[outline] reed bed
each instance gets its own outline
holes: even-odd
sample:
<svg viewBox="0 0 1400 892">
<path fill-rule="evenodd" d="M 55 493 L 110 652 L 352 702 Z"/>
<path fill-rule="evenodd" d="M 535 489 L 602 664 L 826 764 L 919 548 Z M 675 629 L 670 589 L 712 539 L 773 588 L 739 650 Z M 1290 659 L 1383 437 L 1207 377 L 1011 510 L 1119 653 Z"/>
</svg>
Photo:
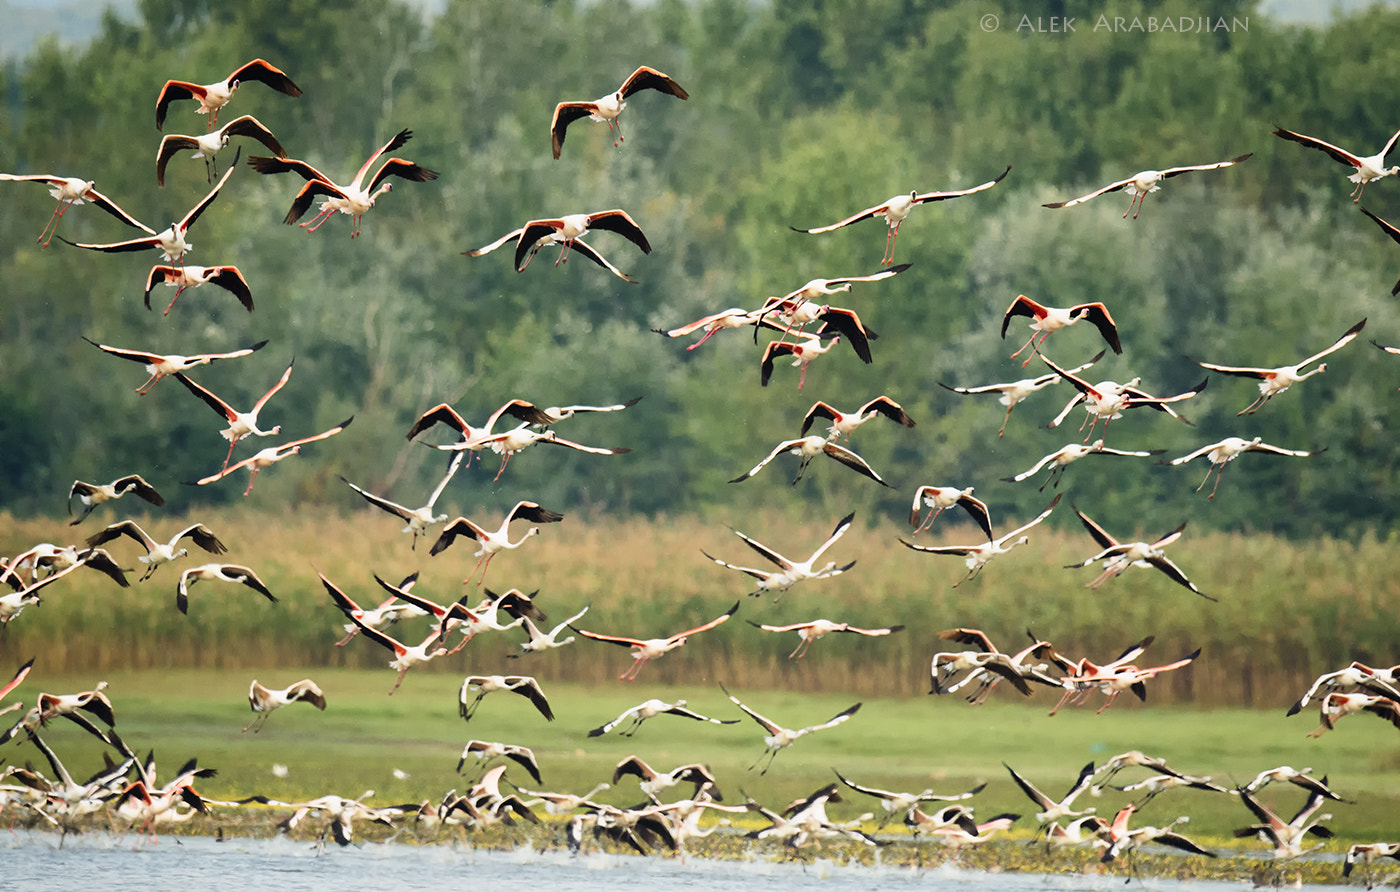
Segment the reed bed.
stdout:
<svg viewBox="0 0 1400 892">
<path fill-rule="evenodd" d="M 721 520 L 693 516 L 620 519 L 575 515 L 544 528 L 525 548 L 497 555 L 486 576 L 487 588 L 536 590 L 553 623 L 589 605 L 580 628 L 639 637 L 664 636 L 698 624 L 742 602 L 736 618 L 643 669 L 643 677 L 666 685 L 719 677 L 736 687 L 903 697 L 927 691 L 929 658 L 955 646 L 936 638 L 937 630 L 959 626 L 980 627 L 1008 651 L 1033 632 L 1069 655 L 1105 660 L 1150 634 L 1156 639 L 1140 664 L 1167 662 L 1201 648 L 1196 664 L 1149 684 L 1152 702 L 1279 707 L 1293 701 L 1317 674 L 1356 660 L 1388 666 L 1400 659 L 1400 581 L 1393 539 L 1295 541 L 1260 535 L 1188 532 L 1169 554 L 1216 603 L 1208 602 L 1149 569 L 1133 569 L 1093 591 L 1082 587 L 1097 571 L 1064 569 L 1094 552 L 1094 544 L 1080 530 L 1037 528 L 1030 543 L 988 565 L 979 578 L 954 586 L 966 571 L 959 558 L 915 553 L 899 544 L 909 529 L 860 519 L 826 557 L 857 565 L 843 576 L 800 584 L 778 598 L 747 598 L 753 580 L 708 561 L 700 550 L 740 565 L 764 564 Z M 364 639 L 337 649 L 343 621 L 318 580 L 318 571 L 366 606 L 384 599 L 373 574 L 395 583 L 418 572 L 418 592 L 445 604 L 477 589 L 461 583 L 476 562 L 469 539 L 429 558 L 430 537 L 412 550 L 396 521 L 378 512 L 330 513 L 310 506 L 273 515 L 242 507 L 223 511 L 212 528 L 230 549 L 220 558 L 196 551 L 139 583 L 138 547 L 125 538 L 108 545 L 121 564 L 135 569 L 127 590 L 84 570 L 60 582 L 6 628 L 0 651 L 10 663 L 36 655 L 46 671 L 61 673 L 131 669 L 383 666 L 388 654 Z M 800 560 L 828 535 L 836 518 L 793 517 L 774 511 L 746 516 L 738 529 Z M 207 560 L 228 560 L 253 566 L 280 600 L 274 606 L 241 587 L 203 582 L 192 589 L 188 617 L 176 612 L 174 598 L 179 571 Z M 606 683 L 631 664 L 626 649 L 583 640 L 550 655 L 552 671 L 573 682 Z M 868 627 L 904 624 L 905 631 L 878 640 L 839 635 L 817 642 L 804 660 L 786 659 L 798 637 L 762 632 L 746 622 L 783 624 L 822 617 Z M 0 554 L 14 554 L 40 541 L 72 542 L 92 533 L 102 518 L 72 529 L 59 519 L 0 517 Z M 461 655 L 416 668 L 414 672 L 500 671 L 519 633 L 477 638 Z M 976 530 L 942 519 L 920 543 L 977 542 Z M 153 515 L 135 518 L 159 538 L 203 518 Z M 408 641 L 427 633 L 421 620 L 394 629 Z"/>
</svg>

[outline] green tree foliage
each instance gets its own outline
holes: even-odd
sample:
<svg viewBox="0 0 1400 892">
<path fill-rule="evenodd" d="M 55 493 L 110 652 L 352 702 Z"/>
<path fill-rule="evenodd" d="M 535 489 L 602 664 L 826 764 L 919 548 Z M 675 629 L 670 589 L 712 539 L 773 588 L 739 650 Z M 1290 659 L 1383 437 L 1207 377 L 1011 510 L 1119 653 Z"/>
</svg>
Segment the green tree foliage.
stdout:
<svg viewBox="0 0 1400 892">
<path fill-rule="evenodd" d="M 1085 375 L 1091 380 L 1140 378 L 1150 392 L 1178 393 L 1206 376 L 1194 360 L 1269 367 L 1303 359 L 1364 317 L 1368 329 L 1318 376 L 1243 418 L 1254 384 L 1219 375 L 1182 410 L 1194 427 L 1144 409 L 1112 423 L 1110 445 L 1182 453 L 1229 434 L 1328 452 L 1311 460 L 1245 456 L 1229 468 L 1214 502 L 1193 491 L 1206 466 L 1158 467 L 1152 460 L 1092 459 L 1070 469 L 1060 487 L 1110 528 L 1169 529 L 1179 524 L 1304 535 L 1395 529 L 1397 444 L 1388 431 L 1400 366 L 1365 341 L 1400 342 L 1388 291 L 1400 269 L 1400 251 L 1347 201 L 1347 170 L 1321 153 L 1270 136 L 1281 125 L 1370 154 L 1395 131 L 1386 77 L 1400 55 L 1400 13 L 1378 8 L 1318 29 L 1276 25 L 1246 2 L 1129 2 L 1114 15 L 1248 20 L 1248 29 L 1204 34 L 1096 30 L 1097 5 L 1065 1 L 998 8 L 999 29 L 983 29 L 984 4 L 906 0 L 763 5 L 731 0 L 639 4 L 457 0 L 429 19 L 393 0 L 219 4 L 142 0 L 138 25 L 109 16 L 91 47 L 70 51 L 48 42 L 2 73 L 0 170 L 82 176 L 156 230 L 180 216 L 208 191 L 200 161 L 172 159 L 163 191 L 153 185 L 153 101 L 167 78 L 209 82 L 256 56 L 283 68 L 305 91 L 299 100 L 248 83 L 220 120 L 253 113 L 298 157 L 342 181 L 398 130 L 415 136 L 398 154 L 441 173 L 434 183 L 395 182 L 352 241 L 340 214 L 313 235 L 281 223 L 301 180 L 240 169 L 191 233 L 193 262 L 238 264 L 253 287 L 252 315 L 212 285 L 185 293 L 167 317 L 163 287 L 145 310 L 140 289 L 156 254 L 100 254 L 33 241 L 54 203 L 37 185 L 6 183 L 0 218 L 5 423 L 0 424 L 0 508 L 55 513 L 69 482 L 138 471 L 176 491 L 182 506 L 238 502 L 241 484 L 179 488 L 213 471 L 222 453 L 218 419 L 171 381 L 137 397 L 140 370 L 80 340 L 165 352 L 221 351 L 268 338 L 261 354 L 196 370 L 195 378 L 236 405 L 251 405 L 295 356 L 293 379 L 264 415 L 295 438 L 356 415 L 350 431 L 271 471 L 249 500 L 293 498 L 359 507 L 335 475 L 409 503 L 431 490 L 445 456 L 402 435 L 427 407 L 446 401 L 475 423 L 513 396 L 548 405 L 645 399 L 630 411 L 561 424 L 561 437 L 634 451 L 611 459 L 542 447 L 518 456 L 498 483 L 489 457 L 450 487 L 442 505 L 464 511 L 528 497 L 562 508 L 665 514 L 689 510 L 730 522 L 757 505 L 836 517 L 850 510 L 901 517 L 916 484 L 976 484 L 1003 529 L 1040 510 L 1049 494 L 1002 480 L 1079 436 L 1077 409 L 1059 430 L 1042 429 L 1073 393 L 1063 382 L 1018 407 L 1002 440 L 996 398 L 956 396 L 937 385 L 971 386 L 1043 373 L 1007 356 L 1028 334 L 1019 318 L 1000 339 L 1001 314 L 1019 292 L 1049 305 L 1104 301 L 1119 322 L 1125 349 Z M 762 388 L 751 331 L 725 332 L 697 351 L 653 334 L 730 306 L 751 308 L 810 279 L 874 272 L 887 229 L 880 218 L 818 236 L 790 231 L 827 224 L 901 193 L 971 187 L 1011 166 L 1007 180 L 984 194 L 916 209 L 900 232 L 895 260 L 914 264 L 902 276 L 833 297 L 879 334 L 869 367 L 844 347 L 815 363 L 801 393 L 785 363 Z M 850 410 L 881 392 L 903 403 L 919 427 L 868 424 L 853 444 L 894 487 L 885 490 L 823 459 L 794 487 L 786 459 L 744 484 L 726 483 L 790 436 L 816 398 Z M 649 235 L 651 255 L 606 232 L 588 241 L 641 284 L 627 284 L 578 258 L 555 268 L 552 247 L 517 275 L 506 248 L 481 258 L 461 256 L 532 219 L 615 207 L 627 209 Z M 597 98 L 640 63 L 669 72 L 691 92 L 686 103 L 649 91 L 632 96 L 619 150 L 602 124 L 575 122 L 559 161 L 548 152 L 549 112 L 558 100 Z M 1066 211 L 1039 208 L 1148 168 L 1221 160 L 1252 151 L 1239 168 L 1169 180 L 1132 222 L 1121 192 Z M 114 242 L 135 234 L 98 210 L 71 209 L 58 232 L 73 242 Z M 1089 326 L 1055 334 L 1044 349 L 1067 366 L 1103 346 Z M 1392 180 L 1368 186 L 1365 205 L 1383 217 L 1400 218 Z M 164 132 L 201 132 L 206 121 L 186 102 L 172 104 Z M 1020 26 L 1022 17 L 1076 16 L 1076 33 L 1051 34 Z"/>
</svg>

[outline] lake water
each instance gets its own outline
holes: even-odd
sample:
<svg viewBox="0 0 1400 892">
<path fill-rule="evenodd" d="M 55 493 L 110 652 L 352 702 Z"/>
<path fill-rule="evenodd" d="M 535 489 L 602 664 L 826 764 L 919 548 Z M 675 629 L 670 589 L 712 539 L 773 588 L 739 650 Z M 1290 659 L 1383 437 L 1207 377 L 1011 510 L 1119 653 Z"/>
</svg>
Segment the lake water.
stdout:
<svg viewBox="0 0 1400 892">
<path fill-rule="evenodd" d="M 807 864 L 767 860 L 713 861 L 596 853 L 575 857 L 561 851 L 540 853 L 528 848 L 505 851 L 474 850 L 445 845 L 418 846 L 372 843 L 341 849 L 333 845 L 319 851 L 313 844 L 283 839 L 162 838 L 156 845 L 131 833 L 121 837 L 95 832 L 68 838 L 60 849 L 57 835 L 22 831 L 0 834 L 0 888 L 67 891 L 99 880 L 105 888 L 171 892 L 265 885 L 281 892 L 384 889 L 441 891 L 466 881 L 477 887 L 571 890 L 656 890 L 701 888 L 715 892 L 780 888 L 816 888 L 844 892 L 908 888 L 945 889 L 956 885 L 960 892 L 1106 892 L 1124 887 L 1122 877 L 983 872 L 944 865 L 925 869 L 848 866 L 822 861 Z M 1206 881 L 1188 882 L 1150 878 L 1132 883 L 1136 888 L 1172 892 L 1223 892 L 1243 888 L 1237 883 Z"/>
</svg>

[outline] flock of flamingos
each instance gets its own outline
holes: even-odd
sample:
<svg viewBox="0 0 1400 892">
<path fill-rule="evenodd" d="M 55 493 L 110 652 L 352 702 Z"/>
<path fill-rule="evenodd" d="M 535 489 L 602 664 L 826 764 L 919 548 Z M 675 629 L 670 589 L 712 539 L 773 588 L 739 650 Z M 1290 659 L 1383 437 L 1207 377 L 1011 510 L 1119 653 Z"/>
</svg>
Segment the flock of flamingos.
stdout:
<svg viewBox="0 0 1400 892">
<path fill-rule="evenodd" d="M 352 820 L 433 828 L 540 820 L 537 809 L 563 818 L 570 847 L 584 846 L 589 832 L 641 852 L 680 848 L 730 821 L 707 812 L 759 814 L 768 824 L 748 834 L 798 847 L 830 837 L 881 847 L 892 843 L 884 825 L 898 820 L 916 834 L 953 846 L 981 844 L 1022 816 L 1005 814 L 979 821 L 969 801 L 981 788 L 952 794 L 881 790 L 837 774 L 837 780 L 779 811 L 750 799 L 742 804 L 724 804 L 717 779 L 700 763 L 659 771 L 635 756 L 622 760 L 611 777 L 584 795 L 533 789 L 541 786 L 540 767 L 528 746 L 473 739 L 457 768 L 498 761 L 462 796 L 453 791 L 439 803 L 379 807 L 333 794 L 298 803 L 266 800 L 216 802 L 200 796 L 194 783 L 210 775 L 192 760 L 173 776 L 158 776 L 153 758 L 141 759 L 118 735 L 105 682 L 89 692 L 39 695 L 1 709 L 18 714 L 0 742 L 28 743 L 44 756 L 50 772 L 12 765 L 4 772 L 3 809 L 29 822 L 70 829 L 81 816 L 103 814 L 155 834 L 157 826 L 251 801 L 289 808 L 291 829 L 314 814 L 323 820 L 321 838 L 352 842 Z M 493 529 L 463 517 L 450 521 L 433 506 L 462 467 L 489 450 L 500 456 L 499 480 L 514 453 L 541 443 L 609 456 L 629 451 L 578 443 L 555 430 L 580 413 L 629 410 L 634 403 L 548 408 L 511 398 L 476 427 L 446 403 L 425 411 L 407 435 L 412 439 L 443 426 L 456 436 L 434 446 L 451 454 L 443 477 L 421 507 L 410 508 L 345 481 L 363 499 L 405 522 L 411 548 L 445 523 L 428 551 L 435 556 L 463 537 L 474 540 L 478 560 L 468 592 L 485 591 L 445 606 L 414 592 L 415 576 L 396 583 L 377 578 L 385 600 L 359 605 L 332 580 L 320 577 L 331 603 L 343 613 L 348 647 L 356 636 L 384 648 L 397 672 L 395 691 L 414 665 L 460 650 L 477 634 L 512 632 L 525 637 L 517 657 L 572 644 L 578 637 L 627 648 L 634 659 L 621 678 L 634 679 L 649 662 L 728 621 L 738 613 L 742 600 L 696 626 L 664 637 L 642 638 L 582 628 L 587 607 L 552 627 L 528 595 L 482 587 L 492 557 L 522 545 L 561 512 L 521 499 Z M 281 70 L 258 58 L 207 85 L 169 80 L 157 95 L 156 127 L 192 99 L 207 118 L 207 133 L 164 136 L 157 151 L 156 182 L 163 185 L 168 164 L 203 158 L 213 188 L 179 220 L 158 232 L 124 211 L 88 180 L 37 174 L 0 174 L 0 179 L 48 186 L 58 204 L 39 241 L 47 247 L 68 208 L 91 203 L 142 235 L 123 241 L 75 246 L 110 253 L 159 251 L 162 259 L 146 276 L 145 302 L 158 284 L 176 289 L 165 314 L 184 290 L 214 284 L 254 310 L 251 284 L 237 267 L 187 265 L 188 236 L 237 168 L 241 147 L 220 176 L 217 158 L 234 138 L 256 141 L 269 153 L 247 159 L 260 175 L 294 174 L 302 182 L 284 220 L 312 233 L 340 213 L 352 217 L 351 238 L 359 235 L 362 218 L 400 180 L 424 184 L 439 174 L 394 154 L 413 134 L 401 130 L 368 158 L 347 184 L 289 156 L 271 131 L 250 114 L 215 126 L 239 88 L 252 82 L 299 97 L 295 82 Z M 1132 826 L 1136 810 L 1176 786 L 1237 796 L 1253 822 L 1236 833 L 1261 838 L 1280 862 L 1311 852 L 1306 837 L 1330 837 L 1321 806 L 1346 802 L 1310 770 L 1280 766 L 1230 789 L 1137 751 L 1083 766 L 1069 791 L 1057 800 L 1007 765 L 1011 778 L 1035 805 L 1032 817 L 1048 846 L 1089 846 L 1111 861 L 1146 843 L 1214 855 L 1178 830 L 1185 816 L 1162 827 Z M 803 388 L 810 362 L 843 352 L 842 341 L 866 364 L 876 336 L 855 311 L 827 301 L 905 272 L 893 262 L 900 226 L 922 204 L 970 197 L 996 186 L 1011 169 L 962 190 L 908 192 L 822 227 L 795 230 L 818 234 L 882 218 L 888 226 L 881 269 L 872 275 L 818 279 L 752 308 L 729 308 L 659 333 L 691 340 L 688 351 L 727 329 L 766 330 L 771 338 L 759 358 L 761 384 L 785 361 L 800 368 L 796 387 Z M 1043 306 L 1027 296 L 1016 296 L 1001 324 L 1004 339 L 1013 322 L 1028 320 L 1031 336 L 1014 355 L 1037 374 L 1009 383 L 945 387 L 959 394 L 997 397 L 1005 409 L 1002 434 L 1014 408 L 1035 392 L 1065 381 L 1074 394 L 1048 427 L 1084 409 L 1083 441 L 1070 443 L 1006 480 L 1057 482 L 1069 464 L 1094 454 L 1144 458 L 1161 451 L 1121 450 L 1104 445 L 1109 423 L 1141 407 L 1184 421 L 1180 411 L 1205 386 L 1157 397 L 1138 380 L 1094 381 L 1084 376 L 1105 352 L 1067 368 L 1041 353 L 1051 333 L 1086 320 L 1120 354 L 1119 332 L 1107 305 Z M 1146 699 L 1146 685 L 1157 675 L 1191 664 L 1200 650 L 1162 665 L 1138 666 L 1149 636 L 1107 662 L 1064 656 L 1048 640 L 1002 651 L 979 629 L 948 629 L 940 637 L 967 649 L 938 653 L 931 659 L 933 693 L 961 693 L 980 704 L 998 685 L 1013 687 L 1021 696 L 1039 685 L 1060 693 L 1055 710 L 1105 694 L 1100 712 L 1125 690 Z M 147 579 L 194 548 L 216 556 L 228 551 L 214 531 L 200 522 L 161 542 L 130 519 L 111 523 L 74 546 L 42 543 L 0 563 L 8 592 L 0 597 L 0 623 L 41 604 L 42 590 L 86 566 L 127 587 L 131 545 Z M 290 378 L 292 363 L 247 412 L 238 410 L 187 374 L 206 364 L 249 357 L 266 341 L 220 352 L 171 355 L 95 342 L 110 357 L 140 363 L 148 375 L 140 394 L 170 376 L 219 416 L 229 447 L 220 469 L 197 481 L 199 486 L 248 471 L 247 496 L 261 470 L 303 451 L 335 449 L 334 438 L 353 420 L 233 459 L 240 442 L 280 436 L 258 416 Z M 998 536 L 987 506 L 967 486 L 925 485 L 914 490 L 909 520 L 915 532 L 902 543 L 919 553 L 961 556 L 971 579 L 992 560 L 1028 541 L 1028 532 L 1059 506 L 1058 494 L 1038 516 Z M 891 485 L 851 447 L 857 427 L 880 416 L 908 428 L 916 426 L 897 401 L 880 394 L 850 413 L 818 400 L 806 414 L 797 437 L 783 441 L 732 483 L 749 480 L 772 463 L 795 456 L 794 485 L 810 462 L 823 454 L 876 484 Z M 556 266 L 576 252 L 619 279 L 634 280 L 583 238 L 599 230 L 620 236 L 645 253 L 652 249 L 642 229 L 624 209 L 533 220 L 466 254 L 476 258 L 513 245 L 513 266 L 523 272 L 541 249 L 558 246 Z M 732 716 L 705 716 L 684 703 L 646 700 L 589 733 L 634 735 L 645 720 L 668 714 L 706 725 L 742 723 L 746 717 L 762 728 L 764 750 L 750 770 L 769 771 L 780 753 L 803 737 L 855 721 L 859 702 L 825 722 L 790 729 L 724 689 Z M 1344 716 L 1370 712 L 1400 727 L 1400 667 L 1372 668 L 1358 663 L 1321 676 L 1289 714 L 1317 703 L 1322 722 L 1311 735 L 1329 731 Z M 755 569 L 706 553 L 713 562 L 753 578 L 751 595 L 776 597 L 800 582 L 834 577 L 852 566 L 822 558 L 835 547 L 854 521 L 847 514 L 805 560 L 789 558 L 736 529 L 737 538 L 763 559 Z M 1201 598 L 1212 600 L 1166 553 L 1186 524 L 1153 542 L 1123 541 L 1075 509 L 1096 547 L 1078 566 L 1098 566 L 1097 587 L 1134 567 L 1154 568 Z M 689 94 L 670 76 L 644 65 L 614 92 L 594 101 L 560 102 L 549 125 L 554 158 L 561 158 L 569 126 L 585 118 L 605 124 L 622 150 L 621 114 L 630 96 L 648 89 L 681 100 Z M 1242 417 L 1325 369 L 1325 356 L 1347 347 L 1362 331 L 1364 319 L 1296 365 L 1269 368 L 1200 363 L 1208 371 L 1250 379 L 1259 394 L 1239 412 Z M 42 736 L 62 716 L 103 741 L 117 756 L 86 780 L 75 779 Z M 471 721 L 485 697 L 498 691 L 527 698 L 545 720 L 554 720 L 543 686 L 529 675 L 468 675 L 461 684 L 459 714 Z M 1067 209 L 1111 192 L 1127 192 L 1135 220 L 1148 196 L 1170 177 L 1225 170 L 1251 157 L 1140 172 L 1085 195 L 1045 206 Z M 1248 452 L 1303 459 L 1319 452 L 1229 436 L 1178 457 L 1159 459 L 1174 466 L 1206 458 L 1214 499 L 1225 465 Z M 68 499 L 82 504 L 75 526 L 108 502 L 130 495 L 157 506 L 165 502 L 158 490 L 137 473 L 103 484 L 75 481 Z M 177 608 L 186 611 L 195 583 L 225 581 L 277 600 L 252 567 L 219 562 L 183 569 L 177 583 Z M 325 710 L 323 691 L 309 678 L 277 690 L 252 681 L 249 696 L 255 733 L 276 709 L 296 702 Z M 1400 172 L 1383 164 L 1399 133 L 1377 155 L 1363 157 L 1287 129 L 1274 134 L 1324 152 L 1353 169 L 1356 202 L 1369 182 Z M 880 638 L 903 628 L 859 628 L 825 619 L 759 627 L 774 634 L 797 634 L 796 658 L 833 632 Z M 965 513 L 982 535 L 972 545 L 927 546 L 910 541 L 949 508 Z M 1292 784 L 1305 797 L 1301 808 L 1285 821 L 1258 797 L 1270 783 Z M 1110 788 L 1137 796 L 1110 820 L 1074 799 Z M 609 785 L 634 776 L 640 785 L 641 805 L 618 807 L 592 799 Z M 1346 856 L 1343 874 L 1383 856 L 1400 859 L 1400 842 L 1353 846 Z M 857 794 L 879 804 L 876 813 L 835 821 L 826 803 Z M 21 696 L 33 659 L 0 692 Z M 428 616 L 425 638 L 403 637 L 413 620 Z M 1123 770 L 1146 770 L 1146 777 L 1120 786 L 1111 784 Z M 689 798 L 671 799 L 670 788 L 686 785 Z M 1395 239 L 1396 228 L 1371 215 Z"/>
</svg>

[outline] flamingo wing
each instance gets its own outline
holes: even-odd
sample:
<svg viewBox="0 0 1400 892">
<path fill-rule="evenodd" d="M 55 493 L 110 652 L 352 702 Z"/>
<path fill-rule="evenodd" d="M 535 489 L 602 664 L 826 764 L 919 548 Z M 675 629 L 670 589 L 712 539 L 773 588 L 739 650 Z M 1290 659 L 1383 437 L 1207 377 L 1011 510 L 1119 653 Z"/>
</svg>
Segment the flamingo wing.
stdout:
<svg viewBox="0 0 1400 892">
<path fill-rule="evenodd" d="M 282 71 L 259 57 L 246 63 L 231 74 L 227 79 L 229 83 L 253 80 L 262 82 L 273 89 L 293 97 L 300 97 L 302 90 Z"/>
<path fill-rule="evenodd" d="M 961 197 L 983 191 L 991 188 L 1003 180 L 1009 173 L 1012 167 L 1008 166 L 1003 172 L 992 180 L 967 189 L 960 190 L 919 193 L 914 198 L 915 203 L 923 203 L 933 201 L 938 201 Z"/>
<path fill-rule="evenodd" d="M 1287 140 L 1296 142 L 1308 147 L 1322 151 L 1340 163 L 1359 168 L 1362 162 L 1361 158 L 1347 151 L 1320 139 L 1277 127 L 1273 132 L 1274 135 Z"/>
<path fill-rule="evenodd" d="M 620 208 L 588 214 L 588 229 L 593 230 L 601 230 L 613 232 L 626 238 L 647 254 L 651 253 L 651 248 L 642 230 L 626 212 Z"/>
<path fill-rule="evenodd" d="M 674 96 L 679 99 L 684 100 L 688 98 L 688 93 L 677 83 L 671 77 L 660 71 L 646 66 L 640 66 L 627 78 L 618 91 L 624 98 L 638 91 L 645 89 L 653 89 Z"/>
<path fill-rule="evenodd" d="M 572 251 L 578 253 L 614 275 L 632 284 L 637 284 L 638 280 L 634 279 L 616 267 L 591 246 L 587 244 L 580 238 L 575 238 L 573 242 Z"/>
<path fill-rule="evenodd" d="M 1231 166 L 1242 162 L 1251 157 L 1253 153 L 1248 153 L 1225 161 L 1201 165 L 1184 166 L 1174 167 L 1160 171 L 1163 178 L 1169 178 L 1187 172 L 1213 170 Z"/>
</svg>

